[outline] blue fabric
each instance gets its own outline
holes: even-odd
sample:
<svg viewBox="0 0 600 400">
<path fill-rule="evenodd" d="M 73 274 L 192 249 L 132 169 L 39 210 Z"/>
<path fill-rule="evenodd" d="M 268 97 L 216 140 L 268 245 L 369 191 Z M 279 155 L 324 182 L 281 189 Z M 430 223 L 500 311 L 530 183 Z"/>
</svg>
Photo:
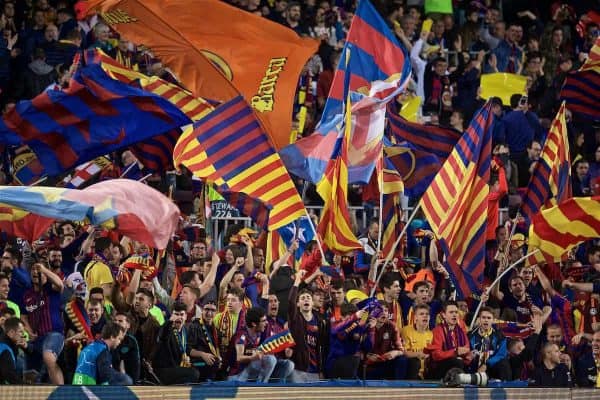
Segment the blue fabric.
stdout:
<svg viewBox="0 0 600 400">
<path fill-rule="evenodd" d="M 521 111 L 511 111 L 506 114 L 502 120 L 503 125 L 497 133 L 499 137 L 495 138 L 495 143 L 506 143 L 508 146 L 512 155 L 525 152 L 528 144 L 534 139 L 540 140 L 543 135 L 543 129 L 537 116 L 531 112 L 524 113 Z"/>
</svg>

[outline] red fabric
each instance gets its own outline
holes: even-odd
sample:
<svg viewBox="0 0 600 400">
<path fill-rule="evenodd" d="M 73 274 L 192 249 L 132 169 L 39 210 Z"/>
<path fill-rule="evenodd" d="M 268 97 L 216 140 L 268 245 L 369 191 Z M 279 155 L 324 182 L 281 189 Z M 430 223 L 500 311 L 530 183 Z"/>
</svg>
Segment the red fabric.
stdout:
<svg viewBox="0 0 600 400">
<path fill-rule="evenodd" d="M 317 98 L 327 98 L 330 89 L 332 85 L 333 81 L 334 72 L 330 70 L 325 70 L 320 73 L 317 83 Z"/>
<path fill-rule="evenodd" d="M 377 202 L 378 205 L 380 195 L 379 188 L 378 175 L 376 171 L 374 170 L 369 181 L 367 185 L 363 186 L 362 197 L 362 202 L 370 202 L 368 201 Z"/>
<path fill-rule="evenodd" d="M 497 192 L 490 191 L 488 198 L 488 214 L 487 221 L 486 240 L 495 240 L 495 230 L 499 222 L 499 202 L 508 192 L 508 187 L 505 172 L 503 167 L 499 167 L 498 171 L 499 179 L 499 187 Z"/>
<path fill-rule="evenodd" d="M 303 269 L 307 271 L 305 277 L 311 276 L 321 265 L 321 254 L 318 248 L 316 246 L 310 254 L 305 253 L 302 255 L 300 269 Z"/>
<path fill-rule="evenodd" d="M 427 347 L 427 351 L 431 356 L 434 361 L 442 361 L 453 358 L 457 357 L 456 349 L 443 350 L 445 341 L 444 332 L 442 325 L 437 325 L 432 331 L 433 336 L 432 343 Z M 466 355 L 461 357 L 465 362 L 465 364 L 469 364 L 471 360 L 471 353 L 467 353 Z M 470 344 L 467 338 L 465 346 L 470 348 Z"/>
</svg>

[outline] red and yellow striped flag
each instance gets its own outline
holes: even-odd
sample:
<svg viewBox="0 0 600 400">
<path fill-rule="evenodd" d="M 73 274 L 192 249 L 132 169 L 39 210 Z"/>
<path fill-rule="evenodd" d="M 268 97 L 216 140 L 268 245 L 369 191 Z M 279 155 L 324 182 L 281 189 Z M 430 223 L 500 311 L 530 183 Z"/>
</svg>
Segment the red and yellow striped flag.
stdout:
<svg viewBox="0 0 600 400">
<path fill-rule="evenodd" d="M 438 237 L 447 259 L 448 270 L 460 296 L 466 297 L 472 293 L 480 294 L 485 262 L 485 234 L 487 227 L 488 202 L 491 155 L 491 147 L 493 116 L 489 103 L 475 114 L 469 126 L 454 148 L 422 198 L 420 204 L 433 230 Z"/>
<path fill-rule="evenodd" d="M 535 248 L 555 258 L 559 258 L 576 245 L 586 240 L 600 237 L 600 196 L 590 197 L 571 198 L 560 204 L 542 211 L 534 217 L 529 230 L 529 246 Z"/>
</svg>

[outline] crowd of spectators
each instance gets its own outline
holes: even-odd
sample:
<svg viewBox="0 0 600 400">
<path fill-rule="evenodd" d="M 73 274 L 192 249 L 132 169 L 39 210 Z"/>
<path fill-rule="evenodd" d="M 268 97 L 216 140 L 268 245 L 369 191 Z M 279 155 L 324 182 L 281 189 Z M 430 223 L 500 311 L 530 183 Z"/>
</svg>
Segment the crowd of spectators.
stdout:
<svg viewBox="0 0 600 400">
<path fill-rule="evenodd" d="M 0 381 L 4 383 L 101 384 L 186 384 L 212 380 L 309 382 L 325 378 L 412 379 L 442 379 L 451 371 L 486 374 L 491 379 L 528 381 L 535 386 L 596 386 L 600 363 L 600 323 L 599 310 L 600 248 L 597 239 L 577 247 L 564 262 L 534 265 L 522 262 L 496 285 L 488 296 L 454 300 L 455 288 L 442 262 L 442 253 L 422 214 L 408 228 L 408 240 L 378 280 L 376 274 L 386 256 L 377 253 L 380 227 L 377 220 L 370 220 L 361 236 L 362 250 L 347 254 L 326 254 L 332 268 L 324 269 L 317 245 L 309 241 L 296 268 L 290 260 L 300 244 L 295 241 L 280 259 L 266 266 L 262 239 L 234 224 L 218 235 L 223 243 L 213 242 L 203 229 L 191 225 L 175 237 L 165 254 L 116 234 L 72 222 L 58 222 L 35 242 L 4 236 L 0 272 Z M 511 223 L 498 225 L 496 213 L 487 231 L 485 287 L 525 253 L 526 239 L 521 233 L 509 238 L 522 191 L 541 152 L 548 129 L 560 104 L 560 90 L 567 74 L 583 65 L 600 30 L 593 19 L 600 6 L 597 1 L 453 1 L 453 14 L 425 14 L 424 0 L 377 1 L 373 3 L 409 53 L 414 75 L 400 103 L 416 95 L 421 98 L 420 122 L 450 126 L 462 132 L 483 100 L 480 96 L 480 75 L 497 71 L 527 76 L 527 95 L 512 95 L 509 105 L 492 98 L 495 117 L 492 190 L 496 202 L 509 208 Z M 19 101 L 68 85 L 73 56 L 80 50 L 96 46 L 127 66 L 174 81 L 174 77 L 150 52 L 117 36 L 98 16 L 76 21 L 72 0 L 0 0 L 0 98 L 5 113 Z M 306 0 L 302 2 L 242 0 L 231 3 L 321 41 L 320 48 L 305 67 L 298 86 L 307 114 L 300 134 L 309 135 L 320 118 L 353 14 L 354 2 Z M 600 128 L 568 111 L 567 120 L 575 197 L 600 193 Z M 296 344 L 271 355 L 260 345 L 288 328 Z M 360 207 L 378 202 L 363 186 L 353 186 L 349 202 Z M 429 33 L 420 29 L 427 17 L 434 20 Z M 306 202 L 317 204 L 316 195 L 309 189 Z M 10 168 L 5 166 L 3 180 L 10 181 Z M 484 303 L 477 316 L 472 313 L 480 302 Z M 374 290 L 377 302 L 368 299 Z"/>
</svg>

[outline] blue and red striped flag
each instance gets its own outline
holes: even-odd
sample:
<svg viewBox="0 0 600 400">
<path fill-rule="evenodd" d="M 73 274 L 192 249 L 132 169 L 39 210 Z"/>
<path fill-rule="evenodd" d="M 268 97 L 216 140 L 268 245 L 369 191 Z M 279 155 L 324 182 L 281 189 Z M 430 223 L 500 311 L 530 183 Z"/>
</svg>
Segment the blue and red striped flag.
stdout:
<svg viewBox="0 0 600 400">
<path fill-rule="evenodd" d="M 560 94 L 562 99 L 566 101 L 569 110 L 591 120 L 600 120 L 600 106 L 597 101 L 600 97 L 600 38 L 597 38 L 588 58 L 584 64 L 578 71 L 574 71 L 568 74 Z"/>
<path fill-rule="evenodd" d="M 252 219 L 256 224 L 258 226 L 264 229 L 268 229 L 269 213 L 271 209 L 262 202 L 241 192 L 232 192 L 220 190 L 219 193 L 230 205 L 240 211 L 241 214 Z"/>
<path fill-rule="evenodd" d="M 19 102 L 16 107 L 5 115 L 0 126 L 0 141 L 8 144 L 17 145 L 27 144 L 37 156 L 46 174 L 52 176 L 100 156 L 129 146 L 133 144 L 190 123 L 190 119 L 174 105 L 160 96 L 142 90 L 112 79 L 97 65 L 89 65 L 77 70 L 66 91 L 49 91 L 41 94 L 32 100 Z"/>
<path fill-rule="evenodd" d="M 303 203 L 285 167 L 256 118 L 252 110 L 242 97 L 238 97 L 220 106 L 182 134 L 176 145 L 173 156 L 175 166 L 185 165 L 194 175 L 210 182 L 214 182 L 218 190 L 229 192 L 241 192 L 263 203 L 270 208 L 268 228 L 272 230 L 288 224 L 306 213 Z"/>
<path fill-rule="evenodd" d="M 196 98 L 188 91 L 174 84 L 154 76 L 150 77 L 126 67 L 107 55 L 99 49 L 89 49 L 84 52 L 84 58 L 87 64 L 98 64 L 112 78 L 161 96 L 179 108 L 193 121 L 197 121 L 212 111 L 214 107 L 202 98 Z M 172 168 L 172 155 L 175 144 L 182 133 L 181 129 L 177 128 L 166 133 L 158 135 L 133 145 L 131 149 L 146 169 L 153 171 L 162 171 Z"/>
<path fill-rule="evenodd" d="M 323 176 L 330 160 L 338 154 L 342 141 L 345 109 L 344 104 L 346 92 L 344 82 L 348 79 L 350 95 L 353 104 L 352 115 L 352 133 L 348 151 L 348 171 L 350 183 L 360 182 L 365 183 L 369 181 L 380 153 L 385 120 L 385 105 L 402 90 L 410 78 L 411 68 L 408 53 L 396 38 L 385 22 L 368 0 L 361 0 L 353 20 L 342 55 L 336 71 L 321 120 L 315 132 L 311 135 L 283 148 L 280 153 L 283 161 L 290 172 L 315 184 L 319 182 Z M 346 65 L 346 58 L 351 50 L 352 56 Z"/>
<path fill-rule="evenodd" d="M 442 167 L 421 199 L 420 204 L 434 232 L 438 238 L 446 256 L 448 270 L 460 296 L 464 298 L 473 293 L 480 294 L 485 262 L 485 233 L 487 228 L 489 183 L 491 162 L 491 145 L 493 118 L 489 102 L 475 114 L 469 126 L 454 148 Z"/>
<path fill-rule="evenodd" d="M 388 145 L 386 142 L 385 150 L 386 156 L 394 166 L 403 178 L 405 189 L 404 193 L 410 197 L 419 198 L 430 184 L 460 138 L 462 134 L 454 129 L 430 125 L 424 125 L 408 121 L 399 115 L 393 107 L 389 107 L 388 111 L 389 131 L 394 141 Z"/>
<path fill-rule="evenodd" d="M 571 166 L 568 136 L 565 115 L 565 103 L 563 102 L 552 124 L 544 145 L 540 158 L 536 163 L 525 194 L 522 201 L 521 212 L 527 222 L 531 221 L 534 216 L 542 209 L 564 201 L 572 197 L 571 174 Z"/>
</svg>

